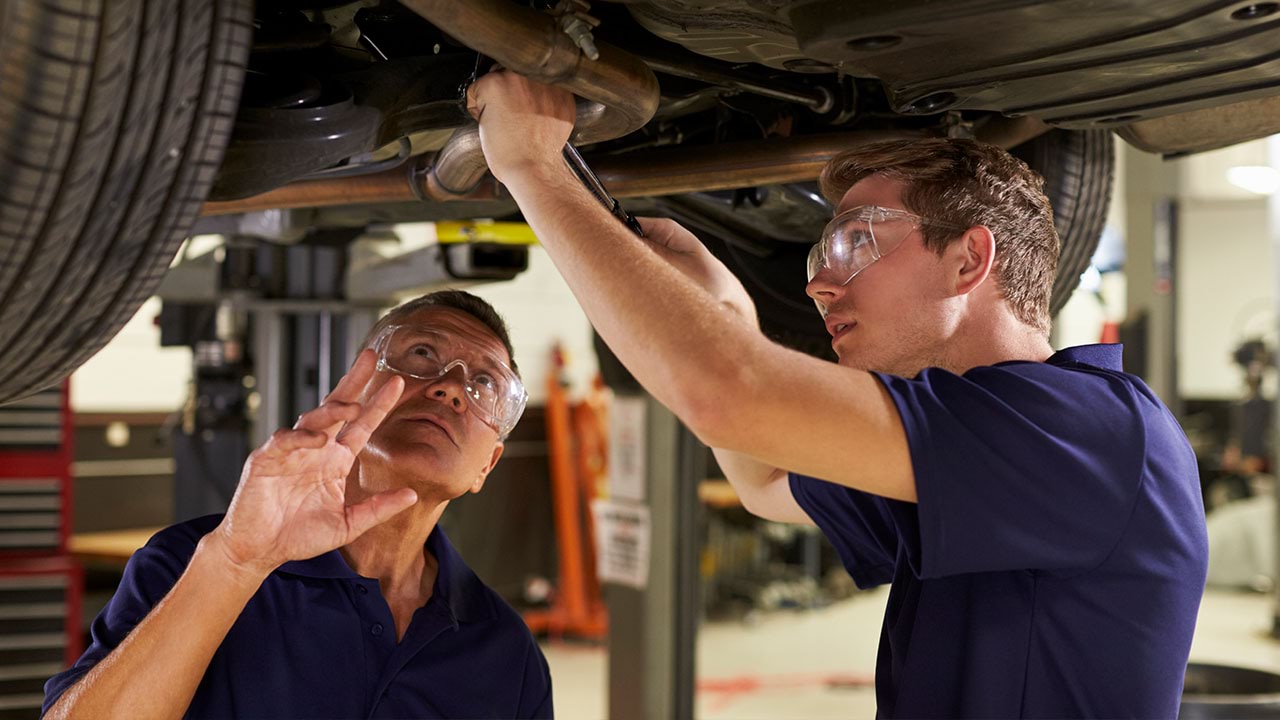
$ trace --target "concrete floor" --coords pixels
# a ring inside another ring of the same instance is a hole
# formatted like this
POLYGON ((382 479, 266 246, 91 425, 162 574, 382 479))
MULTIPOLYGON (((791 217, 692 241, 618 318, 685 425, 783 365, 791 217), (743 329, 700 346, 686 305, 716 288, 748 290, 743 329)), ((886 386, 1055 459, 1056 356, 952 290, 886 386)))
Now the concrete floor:
MULTIPOLYGON (((874 692, 871 685, 881 620, 888 588, 881 588, 815 611, 769 613, 752 626, 736 622, 707 623, 701 627, 698 639, 698 691, 695 708, 698 718, 743 720, 785 718, 871 718, 875 712, 874 692)), ((1193 660, 1259 668, 1280 672, 1280 642, 1270 639, 1273 596, 1210 589, 1203 600, 1191 654, 1193 660)), ((606 718, 606 651, 602 648, 549 642, 543 645, 552 673, 557 716, 572 720, 606 718)))

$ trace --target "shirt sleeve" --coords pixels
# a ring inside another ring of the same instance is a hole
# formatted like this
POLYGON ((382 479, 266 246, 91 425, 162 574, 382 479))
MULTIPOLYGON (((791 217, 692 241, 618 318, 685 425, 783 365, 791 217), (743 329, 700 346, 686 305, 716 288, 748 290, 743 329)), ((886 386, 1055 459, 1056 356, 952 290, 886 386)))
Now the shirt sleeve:
POLYGON ((1144 403, 1125 375, 1086 368, 1066 369, 1036 362, 974 369, 962 377, 933 368, 912 379, 877 374, 894 400, 906 431, 919 503, 882 500, 893 517, 913 571, 922 578, 991 571, 1027 570, 1086 571, 1102 563, 1120 538, 1134 507, 1145 465, 1144 403))
POLYGON ((194 550, 194 543, 185 538, 175 536, 174 528, 159 533, 133 555, 127 563, 120 583, 115 594, 91 625, 91 643, 80 658, 68 669, 50 678, 45 685, 45 695, 41 712, 43 716, 63 694, 99 662, 112 652, 170 590, 185 569, 194 550), (190 551, 184 551, 189 543, 190 551))
POLYGON ((551 679, 548 665, 542 652, 530 636, 530 649, 526 656, 525 675, 520 700, 520 718, 530 718, 541 719, 554 717, 551 679))
POLYGON ((859 588, 866 589, 892 581, 899 541, 893 518, 882 499, 847 487, 792 473, 789 478, 792 495, 835 548, 846 570, 859 588))

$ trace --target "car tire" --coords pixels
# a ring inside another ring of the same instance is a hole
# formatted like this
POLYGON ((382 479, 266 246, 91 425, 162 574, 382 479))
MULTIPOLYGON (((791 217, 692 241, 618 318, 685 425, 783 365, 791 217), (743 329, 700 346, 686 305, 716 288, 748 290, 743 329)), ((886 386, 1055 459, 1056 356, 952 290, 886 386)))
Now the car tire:
POLYGON ((60 381, 112 338, 156 288, 203 204, 231 133, 252 39, 253 0, 8 0, 0 5, 0 214, 0 403, 14 400, 60 381))
POLYGON ((1055 223, 1060 239, 1060 253, 1050 306, 1051 315, 1055 316, 1068 301, 1090 263, 1100 241, 1107 218, 1114 179, 1115 143, 1111 132, 1103 130, 1076 131, 1054 130, 1012 150, 1013 154, 1023 160, 1045 179, 1045 192, 1054 211, 1055 223))
MULTIPOLYGON (((1114 142, 1110 133, 1102 130, 1077 131, 1053 130, 1016 148, 1012 152, 1045 178, 1045 193, 1053 207, 1061 248, 1050 308, 1054 315, 1065 305, 1089 265, 1103 232, 1111 195, 1115 163, 1114 142)), ((743 283, 756 304, 763 333, 785 346, 822 358, 836 360, 827 331, 813 303, 804 293, 808 245, 779 242, 767 253, 753 252, 740 245, 701 231, 699 236, 713 253, 730 267, 743 283)), ((597 356, 605 382, 616 389, 636 392, 640 388, 605 345, 596 338, 597 356)))

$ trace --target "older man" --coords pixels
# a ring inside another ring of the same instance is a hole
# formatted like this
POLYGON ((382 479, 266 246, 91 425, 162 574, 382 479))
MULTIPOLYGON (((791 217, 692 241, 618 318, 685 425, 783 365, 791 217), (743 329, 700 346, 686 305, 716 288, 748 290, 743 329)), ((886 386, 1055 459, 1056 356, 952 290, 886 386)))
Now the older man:
POLYGON ((130 560, 118 592, 93 624, 93 644, 74 666, 46 684, 46 717, 124 718, 189 717, 351 718, 551 717, 552 705, 548 665, 519 616, 468 569, 436 524, 451 500, 480 490, 503 451, 503 440, 523 412, 526 396, 515 366, 505 325, 488 303, 462 292, 425 295, 390 312, 371 331, 368 346, 321 406, 301 416, 293 429, 279 431, 249 457, 228 513, 179 524, 160 532, 130 560))
POLYGON ((854 580, 865 586, 891 582, 876 677, 881 717, 1175 717, 1206 569, 1206 536, 1194 456, 1175 419, 1142 381, 1121 371, 1118 346, 1087 346, 1054 352, 1048 341, 1048 306, 1058 247, 1052 216, 1038 176, 998 147, 945 139, 875 144, 834 158, 824 174, 824 189, 838 210, 810 254, 808 291, 825 319, 839 363, 827 363, 773 344, 758 331, 753 303, 736 280, 692 235, 673 223, 649 221, 641 242, 594 200, 560 158, 574 118, 568 95, 502 71, 480 78, 471 91, 489 168, 506 185, 604 340, 641 383, 712 447, 747 509, 770 519, 816 523, 833 542, 854 580))

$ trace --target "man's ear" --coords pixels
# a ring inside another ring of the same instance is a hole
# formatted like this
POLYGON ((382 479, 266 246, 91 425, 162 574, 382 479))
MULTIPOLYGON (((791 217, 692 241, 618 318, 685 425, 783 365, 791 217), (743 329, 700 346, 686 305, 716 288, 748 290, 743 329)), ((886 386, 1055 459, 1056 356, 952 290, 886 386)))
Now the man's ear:
POLYGON ((955 262, 951 265, 955 270, 955 295, 966 295, 981 286, 991 274, 995 256, 995 239, 989 228, 981 225, 976 225, 969 228, 962 237, 954 242, 947 253, 955 262))
POLYGON ((496 465, 498 461, 503 453, 505 446, 503 442, 499 441, 495 446, 490 460, 488 464, 480 473, 469 490, 472 494, 480 492, 488 475, 496 465))

